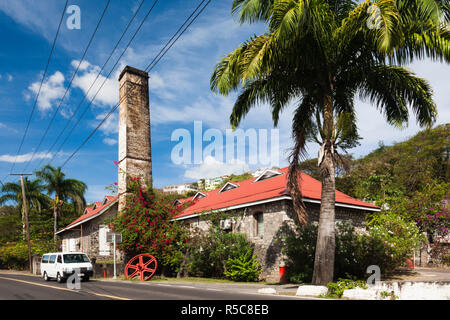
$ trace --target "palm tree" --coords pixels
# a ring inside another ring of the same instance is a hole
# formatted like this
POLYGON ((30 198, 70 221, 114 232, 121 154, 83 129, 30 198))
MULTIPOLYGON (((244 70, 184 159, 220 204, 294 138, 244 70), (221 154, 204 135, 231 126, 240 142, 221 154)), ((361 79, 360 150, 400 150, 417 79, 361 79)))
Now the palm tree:
POLYGON ((45 188, 49 196, 55 196, 52 204, 54 215, 54 239, 56 242, 57 223, 57 219, 60 214, 60 209, 63 202, 66 201, 71 200, 78 211, 82 211, 86 204, 84 194, 87 188, 86 184, 76 179, 65 179, 65 173, 62 172, 60 167, 56 168, 48 164, 39 171, 34 172, 38 178, 45 183, 45 188))
MULTIPOLYGON (((28 207, 28 212, 32 212, 32 210, 40 214, 42 208, 48 205, 49 201, 48 197, 43 194, 44 188, 41 184, 40 180, 36 179, 30 181, 26 176, 23 181, 26 194, 27 205, 28 207)), ((21 182, 19 181, 15 182, 11 182, 3 184, 0 190, 3 194, 0 198, 0 206, 7 202, 11 201, 16 203, 20 213, 22 221, 23 229, 23 234, 25 237, 25 228, 24 213, 21 182)))
POLYGON ((306 223, 307 215, 298 183, 299 179, 299 162, 305 154, 305 145, 309 140, 320 143, 319 166, 322 184, 322 195, 313 279, 313 284, 326 284, 333 281, 335 245, 335 177, 336 163, 339 158, 338 148, 344 149, 357 145, 358 137, 354 101, 356 96, 368 100, 378 108, 390 124, 399 126, 408 122, 409 117, 408 106, 412 109, 420 126, 429 126, 435 121, 437 113, 430 84, 402 66, 416 59, 428 57, 434 60, 450 61, 450 34, 447 22, 450 11, 447 2, 432 0, 385 0, 357 2, 349 0, 233 0, 232 11, 241 23, 264 21, 268 26, 266 34, 253 37, 228 54, 217 64, 211 77, 211 90, 226 96, 233 91, 240 91, 230 116, 231 127, 236 128, 251 109, 260 103, 267 103, 271 107, 273 122, 276 127, 281 112, 290 104, 295 104, 296 108, 292 119, 292 134, 294 145, 291 153, 288 185, 293 201, 294 208, 300 223, 306 223))

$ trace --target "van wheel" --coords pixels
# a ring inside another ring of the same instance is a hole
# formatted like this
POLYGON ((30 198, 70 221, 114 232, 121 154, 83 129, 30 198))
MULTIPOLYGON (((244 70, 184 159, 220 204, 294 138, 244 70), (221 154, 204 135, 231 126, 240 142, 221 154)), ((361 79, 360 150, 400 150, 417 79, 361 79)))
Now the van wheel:
POLYGON ((59 274, 61 273, 57 273, 57 281, 58 283, 62 283, 66 280, 59 274))
POLYGON ((45 281, 49 281, 50 280, 46 272, 44 272, 43 277, 43 278, 45 281))

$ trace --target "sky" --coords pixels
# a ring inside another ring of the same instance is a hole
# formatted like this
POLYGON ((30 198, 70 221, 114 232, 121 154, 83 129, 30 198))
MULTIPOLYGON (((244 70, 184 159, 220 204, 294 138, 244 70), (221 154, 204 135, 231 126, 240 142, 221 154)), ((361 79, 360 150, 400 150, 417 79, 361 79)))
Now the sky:
MULTIPOLYGON (((64 5, 64 0, 0 0, 0 34, 3 41, 0 48, 0 176, 3 182, 16 179, 8 175, 13 167, 13 172, 31 172, 49 161, 55 166, 61 166, 90 134, 118 100, 118 77, 122 69, 127 65, 144 70, 159 51, 200 2, 200 0, 159 0, 127 50, 124 49, 154 1, 145 0, 130 28, 96 82, 92 84, 128 23, 138 8, 141 0, 125 1, 111 0, 82 63, 81 59, 108 0, 73 0, 68 3, 80 9, 80 29, 70 28, 73 11, 64 14, 61 28, 22 148, 17 153, 35 101, 64 5), (54 120, 39 149, 37 147, 54 115, 54 120), (104 86, 93 99, 102 82, 104 86), (68 129, 56 140, 66 125, 68 129)), ((231 0, 212 0, 206 9, 151 71, 149 81, 151 125, 153 182, 155 187, 194 181, 200 178, 253 170, 267 165, 260 156, 258 161, 249 161, 251 151, 259 155, 262 151, 249 141, 244 144, 248 154, 241 157, 228 155, 224 150, 207 154, 208 139, 203 137, 200 159, 194 163, 181 163, 174 161, 173 152, 181 140, 173 139, 177 132, 189 133, 193 144, 200 130, 200 139, 208 132, 225 137, 230 128, 228 120, 236 97, 235 92, 225 98, 210 91, 210 78, 214 67, 223 56, 252 36, 264 33, 264 24, 240 25, 231 14, 231 0)), ((83 181, 88 185, 87 202, 98 201, 110 192, 104 188, 117 181, 117 151, 118 117, 116 111, 62 169, 68 177, 83 181)), ((388 125, 377 109, 368 102, 357 101, 356 106, 361 145, 349 151, 356 157, 364 156, 376 148, 381 140, 386 145, 408 139, 420 130, 413 117, 407 127, 400 129, 388 125)), ((265 134, 269 142, 272 133, 277 137, 278 144, 270 142, 269 149, 277 155, 276 164, 280 167, 288 165, 287 156, 292 143, 291 137, 292 105, 283 112, 278 127, 274 129, 268 106, 262 105, 249 112, 239 128, 259 133, 258 139, 265 134)), ((431 83, 438 108, 437 124, 450 123, 450 66, 423 59, 408 66, 411 70, 431 83)), ((309 158, 317 157, 318 147, 312 143, 307 146, 309 158)))

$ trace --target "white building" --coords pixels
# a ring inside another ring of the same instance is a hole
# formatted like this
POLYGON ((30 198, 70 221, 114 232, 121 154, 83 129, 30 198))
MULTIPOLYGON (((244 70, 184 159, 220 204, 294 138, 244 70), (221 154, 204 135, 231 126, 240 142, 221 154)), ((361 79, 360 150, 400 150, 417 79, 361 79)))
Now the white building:
POLYGON ((200 188, 204 188, 204 190, 209 191, 215 189, 223 182, 225 178, 223 177, 217 177, 213 178, 207 178, 198 180, 198 184, 200 188))
POLYGON ((171 193, 184 194, 191 191, 197 191, 197 187, 195 186, 191 183, 184 183, 182 184, 176 185, 172 185, 163 187, 163 192, 166 193, 171 193))

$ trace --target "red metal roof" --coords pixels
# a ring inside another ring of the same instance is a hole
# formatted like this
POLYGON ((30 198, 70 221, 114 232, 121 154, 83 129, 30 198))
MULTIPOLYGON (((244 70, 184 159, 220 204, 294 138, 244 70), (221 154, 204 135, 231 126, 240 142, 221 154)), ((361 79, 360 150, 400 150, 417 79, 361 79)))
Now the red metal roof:
MULTIPOLYGON (((281 175, 257 181, 258 177, 254 177, 250 179, 239 182, 237 188, 225 191, 219 193, 220 189, 204 192, 208 196, 194 200, 193 204, 184 209, 182 213, 177 216, 177 218, 186 217, 198 213, 227 208, 240 205, 286 196, 290 196, 287 187, 287 177, 288 167, 277 170, 281 175)), ((299 180, 300 189, 304 198, 320 201, 321 195, 322 183, 319 181, 304 173, 301 173, 299 180)), ((336 203, 368 208, 375 209, 379 209, 379 207, 351 197, 337 190, 335 192, 335 199, 336 203)), ((193 197, 185 199, 178 199, 183 203, 193 198, 193 197)))
POLYGON ((108 198, 108 202, 105 204, 103 204, 104 200, 101 202, 95 202, 95 204, 98 207, 94 210, 92 210, 92 207, 87 207, 85 208, 89 211, 88 212, 84 214, 71 223, 62 230, 69 229, 74 225, 87 219, 96 215, 102 211, 111 204, 111 202, 115 201, 117 198, 117 196, 107 196, 104 198, 108 198))

